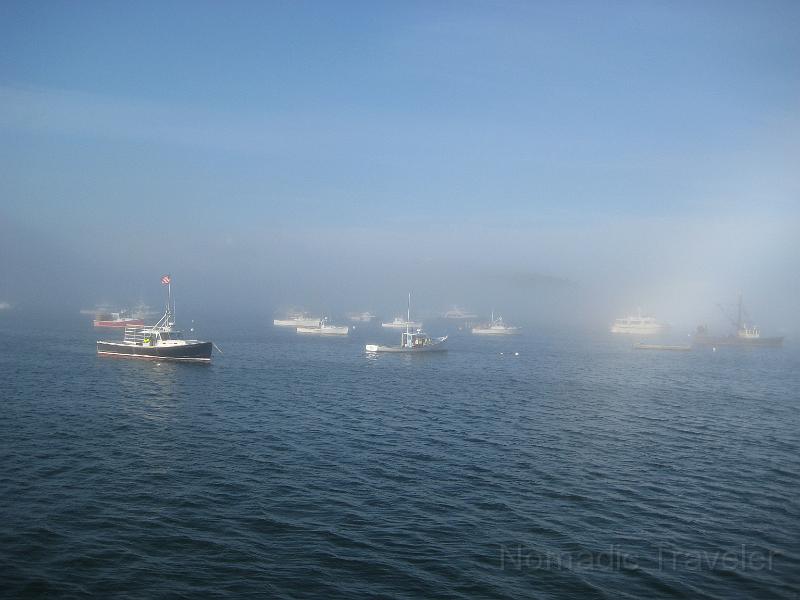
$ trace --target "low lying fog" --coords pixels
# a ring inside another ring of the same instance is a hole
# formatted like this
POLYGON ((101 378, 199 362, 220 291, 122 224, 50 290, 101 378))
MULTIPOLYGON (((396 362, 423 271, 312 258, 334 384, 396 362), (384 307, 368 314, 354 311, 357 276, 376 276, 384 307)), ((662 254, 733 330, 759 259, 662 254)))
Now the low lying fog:
POLYGON ((124 234, 124 227, 113 224, 77 236, 68 231, 48 235, 6 222, 2 234, 2 299, 14 310, 70 313, 102 303, 123 307, 143 301, 158 308, 164 300, 159 276, 171 272, 178 304, 184 316, 269 324, 272 314, 292 307, 339 316, 348 311, 369 310, 387 318, 404 311, 407 291, 412 291, 414 313, 433 316, 455 305, 487 317, 493 308, 511 321, 530 325, 601 329, 615 318, 641 310, 688 332, 699 323, 725 324, 717 303, 732 305, 741 291, 753 321, 765 331, 786 334, 798 331, 799 265, 798 222, 788 220, 607 218, 570 223, 547 222, 440 224, 402 222, 374 228, 337 224, 329 226, 251 226, 238 230, 201 231, 175 226, 124 234))

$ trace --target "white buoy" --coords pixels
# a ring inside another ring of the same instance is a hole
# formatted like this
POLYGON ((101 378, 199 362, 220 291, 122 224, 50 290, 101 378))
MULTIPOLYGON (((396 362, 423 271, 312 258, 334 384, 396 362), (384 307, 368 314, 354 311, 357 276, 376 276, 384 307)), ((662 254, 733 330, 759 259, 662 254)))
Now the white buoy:
POLYGON ((514 354, 515 356, 519 356, 519 352, 515 352, 514 354))

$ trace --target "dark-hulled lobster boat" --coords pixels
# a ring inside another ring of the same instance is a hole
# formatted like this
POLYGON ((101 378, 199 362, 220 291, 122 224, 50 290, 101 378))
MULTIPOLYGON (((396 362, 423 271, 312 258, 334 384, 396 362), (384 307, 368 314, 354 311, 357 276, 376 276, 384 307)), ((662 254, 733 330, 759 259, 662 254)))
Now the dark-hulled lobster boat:
POLYGON ((147 327, 139 326, 126 327, 122 341, 97 341, 97 355, 157 360, 210 363, 213 345, 210 341, 183 339, 180 331, 175 329, 174 306, 171 295, 171 276, 163 276, 162 283, 168 286, 168 300, 165 313, 155 325, 147 327))

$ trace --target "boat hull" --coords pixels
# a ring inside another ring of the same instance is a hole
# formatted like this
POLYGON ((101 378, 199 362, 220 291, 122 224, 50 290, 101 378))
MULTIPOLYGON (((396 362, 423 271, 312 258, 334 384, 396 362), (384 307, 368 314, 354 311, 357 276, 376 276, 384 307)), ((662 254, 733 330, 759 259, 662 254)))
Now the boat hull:
POLYGON ((131 344, 97 341, 97 354, 104 356, 114 356, 128 358, 175 361, 180 362, 194 362, 207 363, 211 361, 212 347, 212 342, 201 342, 164 346, 143 346, 131 344))
POLYGON ((615 325, 610 328, 610 332, 614 334, 641 335, 656 335, 664 333, 669 329, 665 326, 633 326, 629 327, 615 325))
POLYGON ((366 345, 366 352, 385 353, 404 353, 413 354, 433 352, 440 352, 447 351, 447 347, 439 347, 435 346, 424 348, 420 348, 412 349, 388 346, 372 345, 366 345))
POLYGON ((477 328, 472 328, 472 334, 479 335, 488 335, 499 336, 516 335, 520 334, 519 329, 506 329, 502 330, 485 328, 487 329, 477 328))
POLYGON ((700 346, 729 346, 752 347, 778 347, 782 346, 784 337, 758 338, 744 338, 732 335, 730 336, 695 336, 693 343, 700 346))
POLYGON ((94 320, 93 323, 94 327, 111 328, 121 328, 139 326, 143 326, 145 322, 141 319, 125 319, 121 320, 94 320))
POLYGON ((348 335, 349 331, 349 327, 326 327, 322 328, 318 327, 297 327, 295 331, 299 334, 303 334, 327 336, 339 336, 348 335))
POLYGON ((634 345, 634 348, 640 350, 650 350, 673 351, 691 351, 692 347, 689 345, 674 345, 652 344, 648 344, 641 343, 634 345))
POLYGON ((319 327, 320 318, 302 318, 300 319, 274 319, 273 324, 277 327, 289 327, 293 328, 300 327, 319 327))

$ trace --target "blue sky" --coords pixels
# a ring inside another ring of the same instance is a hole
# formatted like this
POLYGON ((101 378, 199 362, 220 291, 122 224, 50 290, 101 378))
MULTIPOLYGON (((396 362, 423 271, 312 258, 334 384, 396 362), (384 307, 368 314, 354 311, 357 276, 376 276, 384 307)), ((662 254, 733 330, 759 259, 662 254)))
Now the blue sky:
MULTIPOLYGON (((244 3, 3 2, 0 9, 0 214, 13 227, 60 240, 80 256, 93 255, 119 237, 107 222, 129 213, 142 223, 167 218, 190 247, 206 238, 221 248, 277 237, 312 261, 327 226, 347 227, 351 236, 392 236, 407 226, 447 232, 452 255, 469 254, 478 239, 482 255, 520 254, 529 268, 580 279, 584 257, 569 248, 585 240, 597 240, 585 253, 606 256, 605 270, 626 253, 613 227, 646 223, 662 232, 714 226, 723 240, 757 222, 767 256, 798 256, 790 234, 798 222, 800 175, 800 4, 793 2, 304 2, 244 3)), ((146 248, 124 244, 113 260, 146 261, 146 248)), ((342 257, 356 255, 364 248, 332 240, 342 257)))

